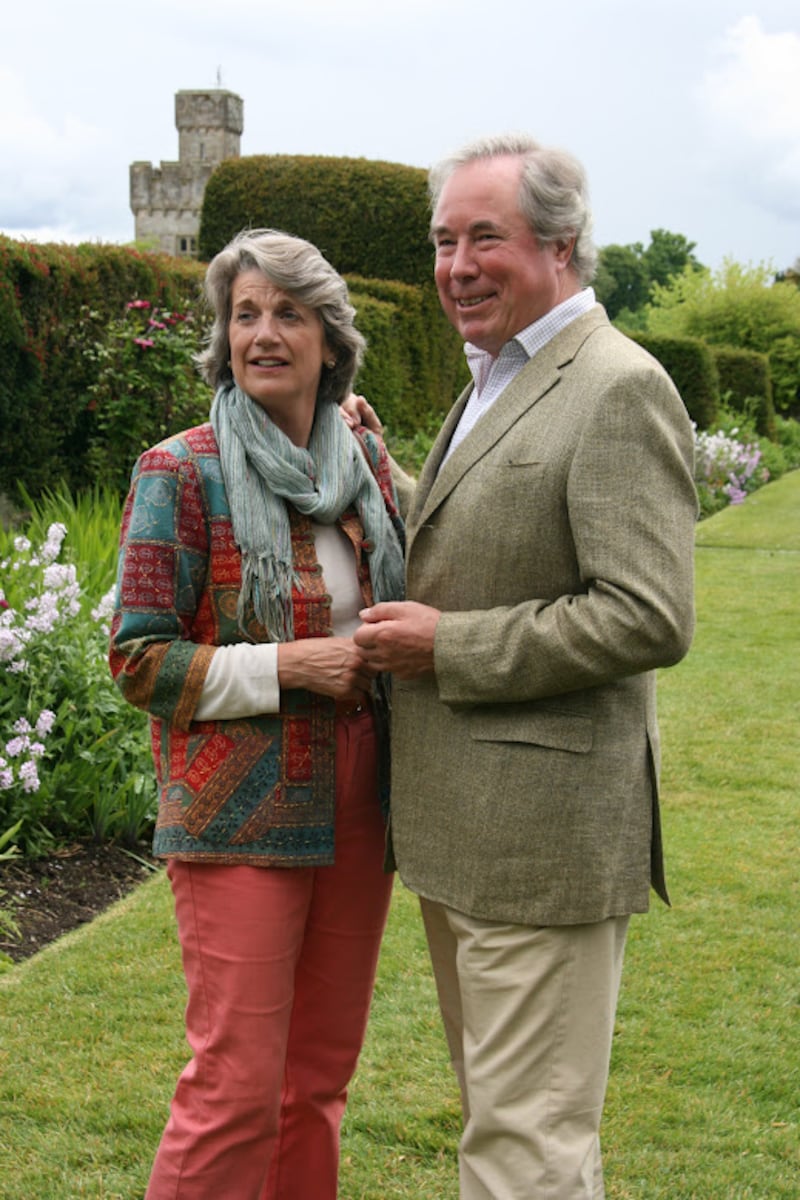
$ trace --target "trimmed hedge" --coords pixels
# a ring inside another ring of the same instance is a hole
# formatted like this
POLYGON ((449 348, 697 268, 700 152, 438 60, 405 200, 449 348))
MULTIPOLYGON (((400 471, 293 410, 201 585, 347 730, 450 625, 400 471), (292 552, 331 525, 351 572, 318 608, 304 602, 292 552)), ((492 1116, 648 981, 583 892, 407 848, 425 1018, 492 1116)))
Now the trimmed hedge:
POLYGON ((426 285, 432 278, 433 251, 428 239, 429 211, 425 169, 365 159, 317 156, 259 155, 224 161, 212 174, 205 189, 199 235, 199 256, 208 262, 241 228, 273 227, 314 242, 340 273, 426 285))
POLYGON ((411 437, 419 431, 435 432, 456 397, 468 381, 469 375, 461 339, 444 316, 433 283, 416 287, 403 283, 349 276, 347 282, 357 313, 356 323, 367 339, 368 347, 364 363, 356 381, 356 390, 364 393, 377 410, 388 432, 397 437, 411 437))
POLYGON ((120 315, 128 301, 141 295, 175 307, 196 302, 204 269, 196 262, 140 253, 133 248, 104 245, 34 245, 0 237, 0 420, 4 432, 0 449, 0 491, 12 495, 20 481, 34 497, 63 479, 73 491, 91 484, 86 458, 93 421, 85 393, 95 368, 85 350, 101 337, 108 320, 120 315))
POLYGON ((753 418, 758 434, 774 441, 777 437, 776 420, 769 358, 766 354, 741 348, 712 346, 712 351, 716 362, 721 397, 731 409, 753 418))
POLYGON ((667 337, 636 331, 623 330, 630 338, 638 343, 660 362, 672 379, 682 398, 691 418, 702 431, 713 427, 718 412, 720 396, 719 378, 714 354, 711 347, 699 339, 667 337))

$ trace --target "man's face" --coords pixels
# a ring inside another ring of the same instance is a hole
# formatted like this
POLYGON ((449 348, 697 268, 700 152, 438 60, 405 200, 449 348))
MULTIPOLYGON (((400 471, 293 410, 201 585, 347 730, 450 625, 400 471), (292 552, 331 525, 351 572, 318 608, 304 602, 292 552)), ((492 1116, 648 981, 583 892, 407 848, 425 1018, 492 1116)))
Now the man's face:
POLYGON ((464 339, 495 356, 508 340, 579 289, 569 266, 570 244, 540 246, 519 208, 520 160, 514 156, 474 161, 457 168, 444 184, 432 221, 432 235, 436 249, 435 280, 443 310, 464 339))

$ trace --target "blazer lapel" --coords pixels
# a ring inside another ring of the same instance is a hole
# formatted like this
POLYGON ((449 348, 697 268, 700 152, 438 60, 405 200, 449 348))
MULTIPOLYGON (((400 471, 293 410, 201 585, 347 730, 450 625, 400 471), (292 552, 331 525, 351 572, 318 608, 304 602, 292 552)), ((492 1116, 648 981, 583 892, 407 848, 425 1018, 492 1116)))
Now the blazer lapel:
POLYGON ((549 342, 528 362, 494 402, 489 414, 484 414, 440 469, 440 464, 473 389, 472 384, 467 387, 451 409, 433 446, 418 480, 414 504, 409 519, 411 533, 431 515, 475 463, 487 453, 515 422, 559 382, 561 371, 574 357, 585 340, 598 326, 608 324, 608 318, 600 305, 572 322, 549 342))

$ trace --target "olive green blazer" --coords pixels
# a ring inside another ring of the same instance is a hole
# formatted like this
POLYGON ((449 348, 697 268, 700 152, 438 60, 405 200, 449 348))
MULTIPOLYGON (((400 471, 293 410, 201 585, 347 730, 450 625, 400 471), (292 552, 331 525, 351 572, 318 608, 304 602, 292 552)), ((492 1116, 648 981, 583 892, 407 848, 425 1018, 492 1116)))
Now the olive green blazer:
POLYGON ((654 671, 682 659, 693 632, 693 542, 697 508, 693 477, 693 432, 684 407, 667 374, 651 356, 613 328, 599 305, 564 329, 523 368, 438 472, 440 462, 471 389, 453 407, 421 473, 407 525, 407 596, 442 610, 435 641, 435 678, 393 684, 392 841, 400 876, 413 891, 480 918, 535 924, 574 924, 647 909, 651 882, 666 901, 657 792, 659 760, 654 671))

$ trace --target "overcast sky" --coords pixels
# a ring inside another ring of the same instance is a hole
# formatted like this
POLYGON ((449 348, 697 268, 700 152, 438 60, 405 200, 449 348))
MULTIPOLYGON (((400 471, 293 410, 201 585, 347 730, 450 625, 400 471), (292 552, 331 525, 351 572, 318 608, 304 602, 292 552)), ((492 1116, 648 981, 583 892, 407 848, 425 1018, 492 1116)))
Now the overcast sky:
POLYGON ((177 160, 174 95, 177 90, 224 86, 244 99, 243 154, 276 153, 356 156, 425 167, 475 135, 519 130, 576 153, 589 171, 597 244, 644 242, 656 227, 683 234, 695 244, 698 259, 714 268, 725 258, 783 269, 800 258, 800 5, 797 0, 549 0, 148 0, 115 5, 107 0, 40 0, 32 5, 4 0, 0 38, 0 233, 43 241, 131 241, 135 229, 129 205, 129 164, 177 160))

